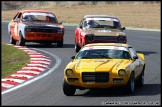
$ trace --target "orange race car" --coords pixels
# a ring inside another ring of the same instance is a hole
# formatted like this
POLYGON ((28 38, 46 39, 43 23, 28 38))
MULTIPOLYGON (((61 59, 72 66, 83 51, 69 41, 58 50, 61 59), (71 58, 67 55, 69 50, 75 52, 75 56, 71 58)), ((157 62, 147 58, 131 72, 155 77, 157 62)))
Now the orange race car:
POLYGON ((48 11, 40 10, 22 10, 17 13, 12 20, 8 25, 8 32, 10 36, 10 43, 16 45, 16 43, 17 41, 20 46, 24 46, 26 42, 33 42, 42 43, 47 45, 51 45, 53 43, 57 43, 58 48, 59 47, 63 47, 64 28, 64 26, 60 25, 63 23, 58 23, 58 21, 55 15, 52 13, 48 11))

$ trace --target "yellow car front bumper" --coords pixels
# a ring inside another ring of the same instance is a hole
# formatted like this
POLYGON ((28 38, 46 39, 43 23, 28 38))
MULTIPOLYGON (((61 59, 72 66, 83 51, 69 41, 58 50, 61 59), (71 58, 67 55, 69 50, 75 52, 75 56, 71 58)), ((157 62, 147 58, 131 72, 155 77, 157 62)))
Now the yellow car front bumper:
POLYGON ((70 85, 81 87, 89 89, 87 88, 108 88, 114 86, 122 86, 126 85, 129 79, 129 78, 130 77, 126 76, 124 77, 120 78, 122 77, 114 78, 108 78, 110 79, 106 82, 105 80, 105 82, 99 81, 96 82, 94 79, 94 82, 92 78, 92 80, 87 80, 86 82, 82 80, 84 79, 80 78, 68 77, 65 77, 66 82, 70 85))

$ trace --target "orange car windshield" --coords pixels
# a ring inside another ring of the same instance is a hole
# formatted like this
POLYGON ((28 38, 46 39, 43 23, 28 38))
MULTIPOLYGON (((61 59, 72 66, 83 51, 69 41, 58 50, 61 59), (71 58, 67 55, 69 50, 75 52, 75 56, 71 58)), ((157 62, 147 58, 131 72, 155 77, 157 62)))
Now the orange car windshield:
POLYGON ((44 22, 57 23, 57 21, 54 15, 50 13, 40 12, 26 12, 28 13, 24 13, 22 17, 22 21, 25 22, 44 22))

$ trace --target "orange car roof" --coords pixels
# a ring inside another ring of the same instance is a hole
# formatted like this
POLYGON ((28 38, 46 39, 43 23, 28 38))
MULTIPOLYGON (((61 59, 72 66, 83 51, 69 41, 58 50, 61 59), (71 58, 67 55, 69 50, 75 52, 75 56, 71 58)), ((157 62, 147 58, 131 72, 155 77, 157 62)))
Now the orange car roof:
POLYGON ((43 12, 52 13, 52 12, 45 10, 20 10, 22 11, 18 11, 23 13, 26 12, 43 12))

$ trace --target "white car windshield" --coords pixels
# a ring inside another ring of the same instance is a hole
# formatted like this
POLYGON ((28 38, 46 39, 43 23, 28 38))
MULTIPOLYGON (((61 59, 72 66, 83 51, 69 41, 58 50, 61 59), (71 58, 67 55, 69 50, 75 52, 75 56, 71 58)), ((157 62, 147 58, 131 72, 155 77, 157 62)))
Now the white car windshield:
POLYGON ((87 18, 84 22, 84 27, 87 28, 107 28, 116 29, 120 29, 121 27, 118 19, 114 18, 87 18))
POLYGON ((57 23, 56 19, 54 15, 50 13, 40 12, 26 12, 28 13, 24 13, 22 19, 23 22, 44 22, 57 23))
POLYGON ((94 59, 99 58, 118 59, 129 59, 131 58, 129 53, 126 48, 122 47, 110 46, 94 46, 90 47, 86 47, 81 50, 76 57, 76 59, 94 59))

